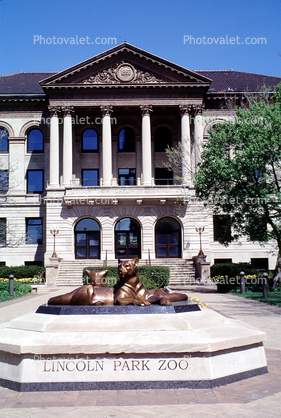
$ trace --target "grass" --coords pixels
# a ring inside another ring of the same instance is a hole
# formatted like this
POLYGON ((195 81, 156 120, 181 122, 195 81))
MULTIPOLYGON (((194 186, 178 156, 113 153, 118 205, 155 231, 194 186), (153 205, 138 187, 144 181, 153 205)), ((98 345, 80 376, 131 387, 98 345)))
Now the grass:
POLYGON ((238 296, 244 297, 244 298, 253 300, 265 303, 279 307, 281 307, 281 292, 279 291, 275 291, 269 292, 269 294, 268 298, 264 298, 262 292, 256 292, 248 291, 242 294, 237 292, 233 293, 238 296))
POLYGON ((23 296, 32 291, 32 289, 30 285, 21 283, 14 283, 14 295, 10 295, 9 292, 9 285, 8 283, 4 283, 2 282, 0 286, 0 302, 2 302, 14 299, 23 296))

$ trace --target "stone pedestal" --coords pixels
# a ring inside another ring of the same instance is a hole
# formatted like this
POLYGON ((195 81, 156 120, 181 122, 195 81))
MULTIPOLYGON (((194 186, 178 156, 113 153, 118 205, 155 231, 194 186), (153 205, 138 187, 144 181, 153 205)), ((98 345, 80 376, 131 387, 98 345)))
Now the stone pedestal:
POLYGON ((21 391, 119 389, 158 388, 210 388, 267 372, 267 364, 263 344, 265 337, 264 333, 240 321, 228 319, 209 309, 171 313, 168 309, 160 314, 158 309, 153 315, 153 307, 146 312, 146 307, 137 306, 134 313, 128 313, 128 307, 113 307, 113 309, 120 308, 120 314, 112 314, 105 309, 96 315, 89 314, 88 307, 78 315, 36 313, 32 312, 12 320, 0 329, 0 382, 2 386, 21 391))
POLYGON ((46 278, 46 283, 47 287, 55 286, 56 284, 56 280, 59 264, 61 260, 62 262, 62 258, 54 257, 50 257, 49 260, 50 260, 49 264, 46 265, 46 270, 45 274, 46 278))
POLYGON ((202 254, 203 255, 198 255, 194 257, 193 258, 197 266, 199 276, 200 280, 200 284, 209 284, 213 283, 211 281, 210 262, 209 262, 206 261, 206 255, 202 254))

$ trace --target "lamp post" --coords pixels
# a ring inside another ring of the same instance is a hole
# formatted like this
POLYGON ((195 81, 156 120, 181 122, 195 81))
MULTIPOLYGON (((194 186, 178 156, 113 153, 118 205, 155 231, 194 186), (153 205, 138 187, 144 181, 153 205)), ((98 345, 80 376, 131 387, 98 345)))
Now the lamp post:
POLYGON ((52 258, 58 258, 58 257, 55 250, 55 239, 56 235, 60 232, 59 231, 58 227, 54 226, 53 225, 50 229, 50 233, 54 236, 54 249, 53 251, 52 258))
POLYGON ((204 256, 204 254, 202 248, 202 241, 201 236, 204 231, 205 227, 204 225, 196 225, 195 229, 199 234, 200 243, 200 247, 199 251, 198 256, 204 256))

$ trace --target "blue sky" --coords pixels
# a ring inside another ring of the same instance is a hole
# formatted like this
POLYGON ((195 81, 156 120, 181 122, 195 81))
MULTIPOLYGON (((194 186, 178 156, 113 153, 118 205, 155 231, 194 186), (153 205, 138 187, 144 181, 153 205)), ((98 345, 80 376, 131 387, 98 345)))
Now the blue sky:
POLYGON ((21 71, 61 71, 125 41, 147 51, 191 70, 209 70, 228 69, 277 76, 281 76, 281 0, 203 0, 199 1, 181 0, 56 0, 0 0, 0 74, 9 74, 21 71))

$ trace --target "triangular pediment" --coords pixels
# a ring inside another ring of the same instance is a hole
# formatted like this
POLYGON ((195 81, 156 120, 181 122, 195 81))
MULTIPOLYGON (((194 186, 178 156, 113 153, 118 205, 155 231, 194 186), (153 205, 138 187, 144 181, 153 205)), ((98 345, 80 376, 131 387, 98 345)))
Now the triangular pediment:
POLYGON ((126 43, 124 43, 107 51, 56 74, 40 82, 43 87, 69 85, 82 85, 87 86, 104 85, 121 84, 119 85, 134 84, 138 85, 147 84, 182 84, 208 86, 211 84, 211 80, 201 75, 172 63, 126 43))

